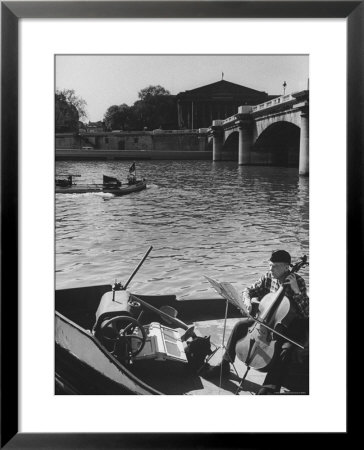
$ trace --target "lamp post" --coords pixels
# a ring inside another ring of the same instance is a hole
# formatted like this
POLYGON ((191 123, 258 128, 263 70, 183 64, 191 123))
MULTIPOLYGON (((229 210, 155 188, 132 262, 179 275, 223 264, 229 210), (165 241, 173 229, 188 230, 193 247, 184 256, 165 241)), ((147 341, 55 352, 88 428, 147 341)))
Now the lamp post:
POLYGON ((283 95, 285 95, 285 92, 287 84, 286 81, 284 81, 283 86, 283 95))

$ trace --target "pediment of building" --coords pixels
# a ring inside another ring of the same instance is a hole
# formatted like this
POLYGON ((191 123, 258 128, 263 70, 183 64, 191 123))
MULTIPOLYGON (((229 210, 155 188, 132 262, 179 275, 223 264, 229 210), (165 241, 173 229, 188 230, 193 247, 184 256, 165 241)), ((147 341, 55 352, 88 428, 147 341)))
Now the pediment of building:
POLYGON ((187 99, 193 97, 222 97, 262 97, 267 96, 266 92, 253 89, 234 83, 224 80, 220 80, 220 81, 207 85, 199 87, 194 89, 181 92, 176 97, 182 99, 187 99))

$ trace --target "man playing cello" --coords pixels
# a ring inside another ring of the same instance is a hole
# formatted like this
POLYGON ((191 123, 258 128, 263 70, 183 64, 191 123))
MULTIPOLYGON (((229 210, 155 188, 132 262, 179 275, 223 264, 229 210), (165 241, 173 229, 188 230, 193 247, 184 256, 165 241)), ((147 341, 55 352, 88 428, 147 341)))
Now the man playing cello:
MULTIPOLYGON (((295 312, 295 317, 284 332, 286 336, 299 342, 303 342, 306 338, 308 332, 309 300, 307 294, 305 281, 299 275, 290 272, 291 257, 289 253, 284 250, 278 250, 273 252, 270 258, 269 271, 250 287, 244 290, 243 298, 246 308, 251 316, 256 317, 259 310, 260 301, 268 294, 277 292, 283 286, 285 287, 284 294, 292 305, 295 312)), ((259 390, 258 395, 263 395, 279 393, 292 355, 294 344, 278 336, 277 343, 278 347, 274 358, 269 365, 263 387, 259 390)), ((222 377, 227 378, 230 372, 230 363, 234 363, 236 355, 236 347, 238 342, 247 336, 248 330, 256 322, 251 318, 244 318, 236 323, 229 338, 221 364, 209 368, 205 374, 206 378, 222 377)))

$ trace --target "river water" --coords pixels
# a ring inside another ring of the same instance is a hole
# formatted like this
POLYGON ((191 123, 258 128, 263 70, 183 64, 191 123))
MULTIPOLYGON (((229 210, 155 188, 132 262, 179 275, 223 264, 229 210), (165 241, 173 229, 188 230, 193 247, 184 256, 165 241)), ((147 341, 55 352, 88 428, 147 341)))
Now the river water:
MULTIPOLYGON (((124 284, 149 247, 154 248, 128 287, 132 292, 143 294, 176 294, 178 298, 206 297, 217 296, 203 276, 231 282, 240 290, 253 282, 267 269, 269 256, 272 250, 282 248, 290 252, 294 261, 305 254, 309 255, 309 179, 298 175, 298 170, 290 168, 239 166, 234 162, 190 161, 137 161, 137 176, 144 176, 148 183, 147 190, 117 198, 109 194, 56 194, 55 210, 56 220, 56 289, 81 286, 112 283, 117 279, 124 284)), ((56 174, 68 173, 81 174, 84 183, 101 183, 103 173, 125 181, 131 161, 95 161, 89 162, 61 161, 56 163, 56 174)), ((308 268, 301 270, 308 285, 308 268)))

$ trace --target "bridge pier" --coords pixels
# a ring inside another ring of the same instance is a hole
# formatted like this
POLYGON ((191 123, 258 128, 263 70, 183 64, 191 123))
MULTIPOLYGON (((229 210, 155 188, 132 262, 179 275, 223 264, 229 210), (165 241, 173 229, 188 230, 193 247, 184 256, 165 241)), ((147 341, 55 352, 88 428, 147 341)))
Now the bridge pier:
POLYGON ((253 144, 253 132, 251 122, 245 121, 240 121, 238 125, 239 127, 239 142, 238 165, 245 165, 250 164, 251 151, 253 144))
POLYGON ((239 144, 238 161, 238 165, 247 165, 251 163, 251 151, 253 144, 253 120, 251 116, 252 107, 248 105, 243 105, 238 108, 238 113, 236 116, 237 119, 236 124, 238 126, 239 134, 239 144))
MULTIPOLYGON (((214 125, 210 128, 212 128, 213 144, 213 161, 219 161, 222 159, 223 141, 223 131, 221 127, 216 125, 214 125)), ((213 121, 216 122, 218 121, 213 121)))
POLYGON ((299 175, 309 175, 309 118, 308 111, 306 110, 301 112, 301 126, 300 137, 299 170, 299 175))

